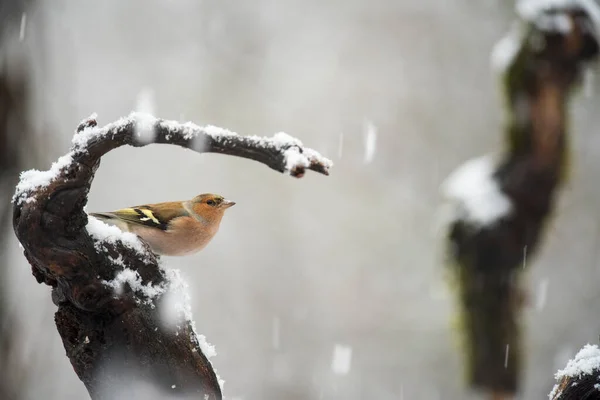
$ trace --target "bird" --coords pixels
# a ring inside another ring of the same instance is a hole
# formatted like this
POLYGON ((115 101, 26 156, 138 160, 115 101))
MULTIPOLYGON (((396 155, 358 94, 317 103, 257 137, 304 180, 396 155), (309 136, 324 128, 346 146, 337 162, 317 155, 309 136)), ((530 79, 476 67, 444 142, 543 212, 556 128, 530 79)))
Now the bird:
POLYGON ((217 194, 205 193, 186 201, 177 201, 135 206, 110 212, 101 212, 88 214, 107 224, 115 226, 123 231, 134 233, 149 245, 151 250, 157 255, 176 256, 182 256, 196 253, 205 248, 218 231, 224 212, 237 203, 217 194))

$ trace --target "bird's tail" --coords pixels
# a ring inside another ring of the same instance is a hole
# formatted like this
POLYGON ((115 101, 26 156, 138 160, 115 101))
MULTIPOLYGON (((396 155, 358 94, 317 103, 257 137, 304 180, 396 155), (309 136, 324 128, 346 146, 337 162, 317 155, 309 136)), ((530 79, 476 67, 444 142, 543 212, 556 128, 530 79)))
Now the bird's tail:
POLYGON ((490 274, 490 271, 477 271, 464 269, 459 267, 457 271, 459 298, 461 334, 466 357, 467 377, 469 383, 472 387, 486 390, 487 392, 512 394, 517 392, 521 373, 521 341, 519 316, 523 300, 523 293, 520 289, 518 279, 520 272, 490 274))

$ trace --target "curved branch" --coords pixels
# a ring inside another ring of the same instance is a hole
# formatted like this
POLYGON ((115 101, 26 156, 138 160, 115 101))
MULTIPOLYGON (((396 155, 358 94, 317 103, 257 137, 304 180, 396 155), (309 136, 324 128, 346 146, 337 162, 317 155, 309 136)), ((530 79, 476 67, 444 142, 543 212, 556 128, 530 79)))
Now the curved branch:
POLYGON ((142 114, 131 115, 101 128, 97 127, 95 116, 86 119, 78 127, 71 151, 54 163, 49 171, 29 171, 22 173, 14 196, 13 226, 36 279, 53 287, 53 301, 57 304, 56 323, 72 365, 93 399, 111 398, 107 391, 107 382, 126 384, 132 380, 151 382, 166 392, 202 394, 208 399, 221 399, 218 380, 207 357, 214 351, 195 330, 186 296, 173 304, 168 298, 185 292, 185 284, 176 271, 162 269, 156 256, 136 236, 105 225, 85 214, 84 209, 91 183, 102 156, 111 150, 124 145, 141 146, 152 143, 174 144, 200 152, 212 152, 249 158, 296 177, 302 177, 307 168, 327 175, 331 162, 313 150, 303 147, 300 141, 282 133, 271 138, 243 137, 223 129, 209 126, 202 128, 190 123, 183 124, 142 114), (158 310, 166 308, 176 319, 174 325, 165 323, 158 310))
POLYGON ((189 122, 184 124, 173 121, 163 120, 143 113, 133 113, 127 117, 101 128, 96 128, 95 115, 83 122, 78 129, 83 133, 74 139, 75 149, 84 163, 87 159, 86 153, 92 160, 117 147, 128 145, 140 147, 150 143, 173 144, 202 153, 218 153, 251 159, 264 164, 277 171, 288 173, 295 177, 302 177, 307 169, 327 175, 332 163, 313 150, 304 147, 300 141, 284 133, 278 133, 272 138, 252 136, 241 136, 225 129, 212 126, 201 127, 189 122), (103 140, 105 136, 111 137, 110 141, 103 140))

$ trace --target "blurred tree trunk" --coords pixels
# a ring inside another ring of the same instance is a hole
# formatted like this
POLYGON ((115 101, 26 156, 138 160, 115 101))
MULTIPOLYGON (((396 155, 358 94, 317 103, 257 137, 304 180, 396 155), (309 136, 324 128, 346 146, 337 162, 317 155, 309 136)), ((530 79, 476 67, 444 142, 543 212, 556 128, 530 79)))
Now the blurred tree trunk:
MULTIPOLYGON (((509 118, 505 132, 507 148, 500 162, 486 179, 498 193, 491 191, 484 196, 470 198, 471 202, 463 202, 448 234, 451 265, 457 284, 469 384, 474 388, 486 390, 493 399, 513 398, 521 387, 524 355, 520 325, 524 295, 522 284, 526 263, 536 252, 541 243, 543 231, 553 209, 554 199, 565 177, 568 158, 568 135, 567 126, 569 101, 582 76, 582 71, 598 54, 598 44, 590 14, 578 4, 568 4, 559 7, 542 9, 535 15, 520 16, 524 19, 520 37, 507 37, 516 48, 513 55, 504 50, 503 58, 509 58, 504 73, 504 85, 509 118), (473 216, 483 206, 496 207, 497 199, 508 202, 509 210, 485 223, 475 220, 473 216), (570 27, 567 31, 558 28, 565 20, 570 27)), ((473 178, 473 172, 461 175, 461 183, 453 194, 459 200, 480 194, 464 187, 464 180, 473 178)))
MULTIPOLYGON (((0 254, 7 255, 8 235, 6 230, 11 212, 10 199, 20 171, 23 165, 19 144, 28 141, 31 131, 28 126, 28 109, 29 105, 28 88, 29 77, 24 47, 16 49, 14 45, 18 38, 23 17, 31 2, 23 0, 8 0, 0 3, 0 198, 0 254)), ((22 385, 25 369, 20 360, 15 344, 18 337, 18 328, 15 317, 8 308, 5 287, 7 280, 3 278, 0 282, 0 372, 0 399, 13 400, 22 398, 22 385)), ((9 261, 5 255, 0 261, 0 276, 6 277, 7 273, 2 270, 9 267, 9 261)))

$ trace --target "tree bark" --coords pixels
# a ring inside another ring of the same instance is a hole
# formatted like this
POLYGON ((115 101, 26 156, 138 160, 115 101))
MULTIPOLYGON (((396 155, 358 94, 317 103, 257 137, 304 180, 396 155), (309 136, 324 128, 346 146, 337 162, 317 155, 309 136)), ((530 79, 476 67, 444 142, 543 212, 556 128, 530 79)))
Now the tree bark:
POLYGON ((600 400, 600 391, 597 387, 600 377, 600 371, 597 370, 590 374, 584 374, 578 377, 563 377, 558 384, 558 387, 551 399, 552 400, 600 400))
POLYGON ((145 246, 143 251, 133 249, 122 241, 104 242, 91 237, 87 229, 88 218, 83 209, 96 170, 103 155, 122 145, 141 146, 151 143, 175 144, 199 152, 214 152, 257 160, 278 171, 300 178, 308 168, 327 175, 331 162, 287 135, 278 134, 272 139, 239 136, 218 128, 164 121, 147 115, 134 114, 102 128, 97 127, 95 117, 90 117, 79 125, 72 150, 47 172, 31 171, 23 173, 14 197, 13 227, 36 279, 52 287, 52 298, 58 309, 55 315, 56 325, 73 368, 94 400, 113 398, 115 389, 136 382, 150 383, 166 394, 188 395, 203 399, 221 399, 221 392, 217 377, 204 352, 189 315, 185 315, 175 330, 161 322, 160 313, 167 294, 181 289, 176 276, 159 266, 159 259, 145 246), (116 291, 109 285, 126 268, 134 270, 142 283, 159 294, 153 295, 128 281, 122 291, 116 291))
MULTIPOLYGON (((489 224, 479 226, 464 218, 454 219, 448 234, 451 269, 456 279, 466 357, 468 383, 474 388, 482 389, 496 399, 512 397, 519 391, 522 374, 522 352, 520 326, 521 309, 526 297, 522 285, 523 272, 538 249, 545 225, 552 210, 555 196, 566 174, 568 99, 580 81, 584 65, 598 55, 598 44, 591 16, 574 2, 566 6, 540 10, 536 13, 521 14, 522 24, 519 36, 512 35, 508 40, 516 47, 503 72, 504 86, 508 110, 508 122, 505 132, 507 148, 491 177, 501 194, 510 201, 511 211, 489 224), (561 29, 566 24, 570 29, 561 29)), ((505 53, 510 46, 503 42, 505 53)))

